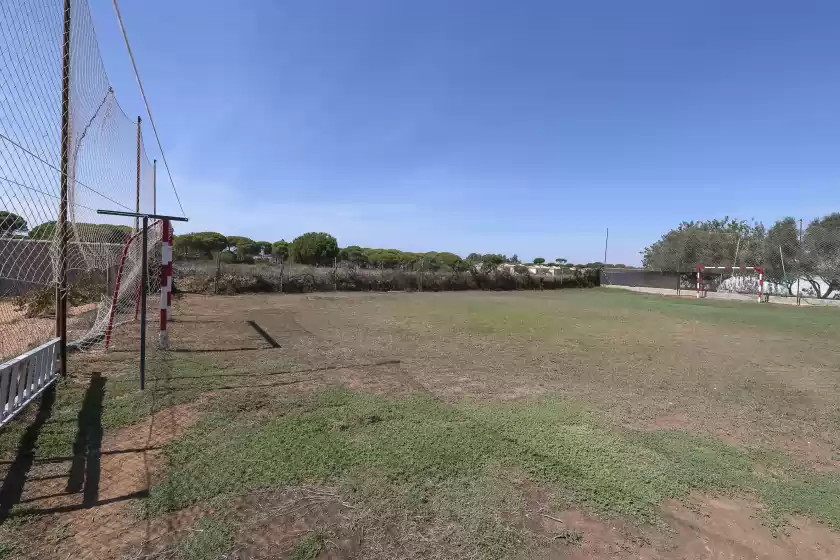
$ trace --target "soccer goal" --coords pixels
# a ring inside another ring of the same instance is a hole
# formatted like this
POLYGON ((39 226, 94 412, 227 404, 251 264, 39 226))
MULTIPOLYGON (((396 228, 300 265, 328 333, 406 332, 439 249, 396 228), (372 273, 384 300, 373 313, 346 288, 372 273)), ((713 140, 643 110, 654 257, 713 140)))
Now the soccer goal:
POLYGON ((144 276, 147 280, 147 297, 153 301, 153 308, 160 308, 160 346, 165 349, 168 344, 167 323, 171 316, 172 264, 172 229, 168 220, 156 220, 148 225, 146 252, 147 267, 145 276, 142 265, 143 255, 142 230, 133 233, 124 243, 116 267, 112 292, 104 297, 97 307, 96 317, 92 326, 85 336, 73 343, 80 350, 106 349, 111 346, 116 328, 125 323, 138 320, 141 309, 141 289, 144 276))
POLYGON ((697 298, 705 297, 707 292, 707 286, 704 280, 704 272, 708 271, 722 275, 728 270, 731 274, 731 278, 720 283, 722 287, 727 281, 731 285, 722 290, 719 286, 717 291, 728 291, 736 293, 757 293, 757 300, 760 304, 763 300, 764 284, 764 270, 762 266, 711 266, 699 265, 697 268, 697 298), (740 276, 735 276, 736 272, 744 273, 740 276))

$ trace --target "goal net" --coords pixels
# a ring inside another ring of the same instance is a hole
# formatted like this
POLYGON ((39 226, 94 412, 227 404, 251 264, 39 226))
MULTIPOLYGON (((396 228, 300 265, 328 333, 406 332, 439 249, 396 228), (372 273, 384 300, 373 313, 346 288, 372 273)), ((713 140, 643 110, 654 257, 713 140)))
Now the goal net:
MULTIPOLYGON (((107 289, 96 306, 94 319, 88 330, 69 343, 71 348, 86 351, 105 349, 114 343, 118 327, 128 322, 138 320, 141 307, 141 299, 143 272, 143 239, 142 230, 131 234, 116 254, 113 247, 98 247, 93 244, 89 244, 86 259, 91 258, 90 264, 101 258, 108 273, 107 289), (101 250, 99 256, 93 253, 101 250)), ((155 311, 159 308, 161 285, 161 261, 164 229, 162 221, 155 221, 149 224, 146 249, 148 313, 155 311)))
POLYGON ((762 266, 709 266, 701 265, 697 267, 696 282, 697 298, 705 297, 707 292, 732 293, 756 296, 759 303, 763 301, 765 291, 764 270, 762 266))

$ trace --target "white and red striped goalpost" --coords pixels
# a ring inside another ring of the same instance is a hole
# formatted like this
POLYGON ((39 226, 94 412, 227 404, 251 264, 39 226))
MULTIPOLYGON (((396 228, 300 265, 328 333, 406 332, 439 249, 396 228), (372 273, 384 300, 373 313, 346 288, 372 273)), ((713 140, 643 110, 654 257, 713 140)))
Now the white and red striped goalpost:
POLYGON ((172 261, 173 257, 172 244, 173 237, 171 224, 169 220, 163 220, 161 265, 160 270, 160 311, 159 344, 159 349, 168 349, 169 342, 167 326, 168 321, 172 319, 172 298, 171 298, 173 282, 172 276, 173 270, 172 261))
POLYGON ((704 297, 706 292, 702 280, 702 274, 704 270, 727 270, 732 271, 736 270, 757 272, 759 285, 758 290, 758 301, 760 304, 763 300, 764 276, 764 271, 762 266, 711 266, 699 265, 697 268, 697 298, 704 297))

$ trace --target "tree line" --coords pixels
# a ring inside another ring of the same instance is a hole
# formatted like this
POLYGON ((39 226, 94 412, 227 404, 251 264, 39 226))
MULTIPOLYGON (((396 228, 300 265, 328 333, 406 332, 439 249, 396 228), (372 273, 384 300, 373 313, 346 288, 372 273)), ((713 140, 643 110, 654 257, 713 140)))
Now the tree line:
MULTIPOLYGON (((542 257, 534 258, 532 262, 523 263, 517 255, 469 253, 465 258, 452 252, 410 252, 386 248, 370 248, 355 246, 339 247, 336 237, 324 232, 311 232, 302 234, 290 242, 282 239, 275 242, 256 240, 244 236, 230 235, 210 231, 174 235, 174 251, 177 258, 209 259, 251 263, 260 254, 270 256, 276 260, 311 265, 332 265, 337 262, 346 263, 363 268, 397 268, 430 270, 467 270, 472 267, 490 270, 505 264, 516 266, 538 266, 578 268, 624 267, 624 264, 604 264, 597 262, 574 264, 563 258, 548 260, 542 257)), ((46 222, 29 229, 25 219, 8 211, 0 211, 0 237, 46 240, 55 238, 57 225, 55 221, 46 222)), ((132 227, 104 224, 76 223, 73 231, 81 242, 125 243, 133 233, 132 227)))
POLYGON ((751 222, 730 218, 683 222, 642 251, 643 268, 654 270, 688 272, 699 266, 763 266, 768 280, 786 287, 791 295, 798 278, 803 279, 810 284, 815 294, 821 298, 834 297, 840 290, 840 213, 833 213, 812 221, 802 229, 794 217, 787 217, 777 220, 769 229, 762 222, 751 222))
POLYGON ((352 245, 341 248, 333 235, 323 232, 304 233, 291 241, 282 240, 274 242, 260 241, 240 236, 227 236, 217 232, 197 232, 174 236, 174 249, 177 258, 208 259, 221 259, 242 262, 250 262, 259 254, 268 255, 277 260, 317 266, 328 266, 338 263, 345 263, 362 268, 395 268, 433 270, 467 270, 471 267, 491 270, 503 264, 527 266, 533 264, 548 266, 583 267, 597 268, 602 263, 591 263, 576 265, 563 258, 548 262, 543 258, 535 258, 533 263, 522 263, 517 255, 469 253, 465 258, 452 252, 411 252, 388 248, 371 248, 352 245))
MULTIPOLYGON (((43 240, 50 240, 55 239, 58 225, 56 221, 48 221, 35 226, 30 229, 26 220, 19 215, 0 209, 0 238, 43 240)), ((92 243, 96 242, 121 244, 126 242, 134 231, 132 227, 119 225, 76 222, 69 225, 73 241, 92 243)))

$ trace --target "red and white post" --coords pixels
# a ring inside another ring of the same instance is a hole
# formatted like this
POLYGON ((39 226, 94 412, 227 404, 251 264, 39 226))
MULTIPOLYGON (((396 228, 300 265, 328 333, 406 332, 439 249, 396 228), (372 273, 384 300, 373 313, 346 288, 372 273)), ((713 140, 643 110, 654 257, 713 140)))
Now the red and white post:
POLYGON ((161 296, 160 305, 160 322, 159 345, 159 349, 167 349, 169 343, 167 325, 172 316, 171 302, 172 282, 172 260, 173 256, 172 247, 172 230, 169 220, 162 220, 162 253, 160 275, 161 296))
POLYGON ((697 286, 697 291, 696 296, 698 299, 702 297, 702 269, 705 268, 701 265, 697 267, 697 278, 696 282, 697 286))

